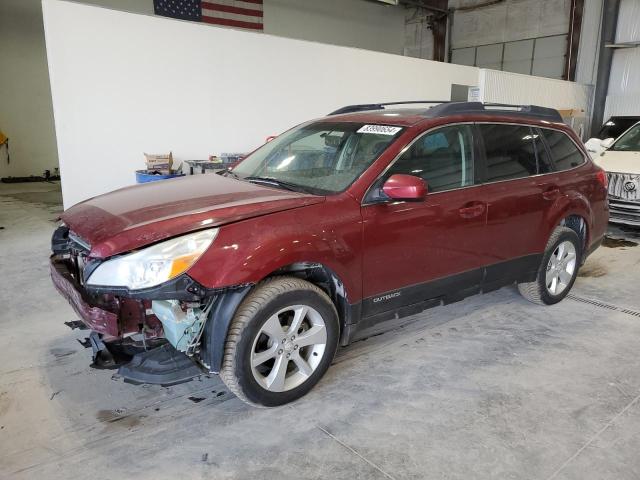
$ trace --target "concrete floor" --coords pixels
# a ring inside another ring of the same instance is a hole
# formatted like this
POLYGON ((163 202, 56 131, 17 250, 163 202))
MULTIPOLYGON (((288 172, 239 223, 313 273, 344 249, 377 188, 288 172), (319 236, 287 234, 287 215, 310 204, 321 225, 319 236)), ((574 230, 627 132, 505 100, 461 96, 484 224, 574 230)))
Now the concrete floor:
MULTIPOLYGON (((87 331, 71 330, 62 323, 76 319, 69 305, 53 290, 48 277, 49 240, 59 208, 59 186, 52 184, 0 185, 0 369, 0 477, 52 479, 92 478, 337 479, 640 479, 640 248, 633 245, 600 248, 584 267, 570 298, 553 307, 540 307, 524 301, 512 287, 412 317, 404 326, 343 349, 325 378, 307 397, 290 406, 266 410, 249 408, 230 394, 216 377, 169 388, 132 386, 111 378, 112 372, 89 369, 90 353, 75 340, 85 338, 87 331)), ((640 235, 626 234, 629 240, 640 242, 640 235)))

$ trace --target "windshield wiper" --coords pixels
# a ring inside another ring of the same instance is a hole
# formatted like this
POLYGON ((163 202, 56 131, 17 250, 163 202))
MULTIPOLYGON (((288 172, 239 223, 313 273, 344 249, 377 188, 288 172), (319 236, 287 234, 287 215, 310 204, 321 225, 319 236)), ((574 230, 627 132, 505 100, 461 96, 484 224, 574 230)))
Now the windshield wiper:
POLYGON ((229 169, 222 169, 224 170, 217 171, 216 174, 226 177, 230 175, 234 178, 236 179, 240 179, 240 178, 236 173, 229 169))
POLYGON ((274 186, 283 188, 290 191, 295 191, 308 193, 308 191, 302 186, 284 181, 271 177, 252 176, 248 176, 241 179, 251 182, 268 184, 274 186))

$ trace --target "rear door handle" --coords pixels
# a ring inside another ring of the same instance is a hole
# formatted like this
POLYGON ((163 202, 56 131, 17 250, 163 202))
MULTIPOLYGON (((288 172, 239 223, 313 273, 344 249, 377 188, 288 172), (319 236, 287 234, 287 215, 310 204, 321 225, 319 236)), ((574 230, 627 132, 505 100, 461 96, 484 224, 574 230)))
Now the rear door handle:
POLYGON ((557 198, 560 194, 560 190, 556 187, 552 187, 542 193, 542 197, 546 200, 553 200, 557 198))
POLYGON ((485 204, 479 203, 481 204, 476 204, 466 207, 460 208, 459 213, 460 217, 465 218, 474 218, 479 216, 483 214, 485 210, 485 204))

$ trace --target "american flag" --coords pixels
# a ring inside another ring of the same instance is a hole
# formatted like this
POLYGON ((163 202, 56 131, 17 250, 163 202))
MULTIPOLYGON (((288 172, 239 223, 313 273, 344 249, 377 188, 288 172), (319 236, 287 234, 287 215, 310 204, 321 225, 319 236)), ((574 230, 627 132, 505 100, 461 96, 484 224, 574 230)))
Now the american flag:
POLYGON ((154 0, 154 8, 155 14, 179 19, 197 21, 217 25, 261 31, 263 30, 263 0, 216 0, 212 1, 194 0, 154 0))

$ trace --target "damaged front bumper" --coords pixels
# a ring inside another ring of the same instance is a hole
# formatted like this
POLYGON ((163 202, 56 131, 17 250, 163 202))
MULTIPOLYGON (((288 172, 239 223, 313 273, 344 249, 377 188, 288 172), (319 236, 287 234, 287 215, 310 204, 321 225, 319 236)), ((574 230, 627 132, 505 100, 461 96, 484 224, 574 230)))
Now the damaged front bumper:
POLYGON ((83 344, 94 349, 94 366, 109 368, 121 365, 121 375, 135 383, 151 383, 172 384, 190 375, 194 376, 204 372, 217 373, 221 368, 227 331, 238 306, 252 285, 248 284, 212 289, 203 286, 185 273, 154 287, 136 290, 116 286, 112 287, 87 285, 86 280, 103 260, 89 255, 92 247, 71 232, 67 226, 62 225, 53 233, 50 271, 54 286, 62 296, 66 298, 83 323, 93 332, 83 344))
MULTIPOLYGON (((175 349, 165 338, 162 322, 155 315, 150 307, 154 301, 150 299, 120 297, 113 294, 122 292, 92 291, 83 286, 76 267, 77 263, 72 256, 55 254, 51 257, 50 266, 51 278, 56 289, 69 303, 84 325, 92 331, 84 345, 93 349, 93 366, 99 368, 119 368, 118 374, 126 381, 137 384, 148 383, 171 385, 184 382, 204 373, 201 366, 195 362, 193 357, 175 349)), ((193 293, 184 291, 182 295, 192 299, 193 293)), ((168 291, 173 290, 177 282, 173 282, 168 291)), ((159 297, 167 294, 166 287, 159 297)))
POLYGON ((69 302, 73 309, 87 327, 94 331, 110 337, 118 337, 120 332, 118 318, 119 303, 115 298, 108 302, 97 303, 96 299, 91 299, 81 288, 79 284, 72 274, 69 264, 65 259, 55 257, 55 255, 51 257, 50 268, 51 276, 54 286, 61 295, 69 302))

